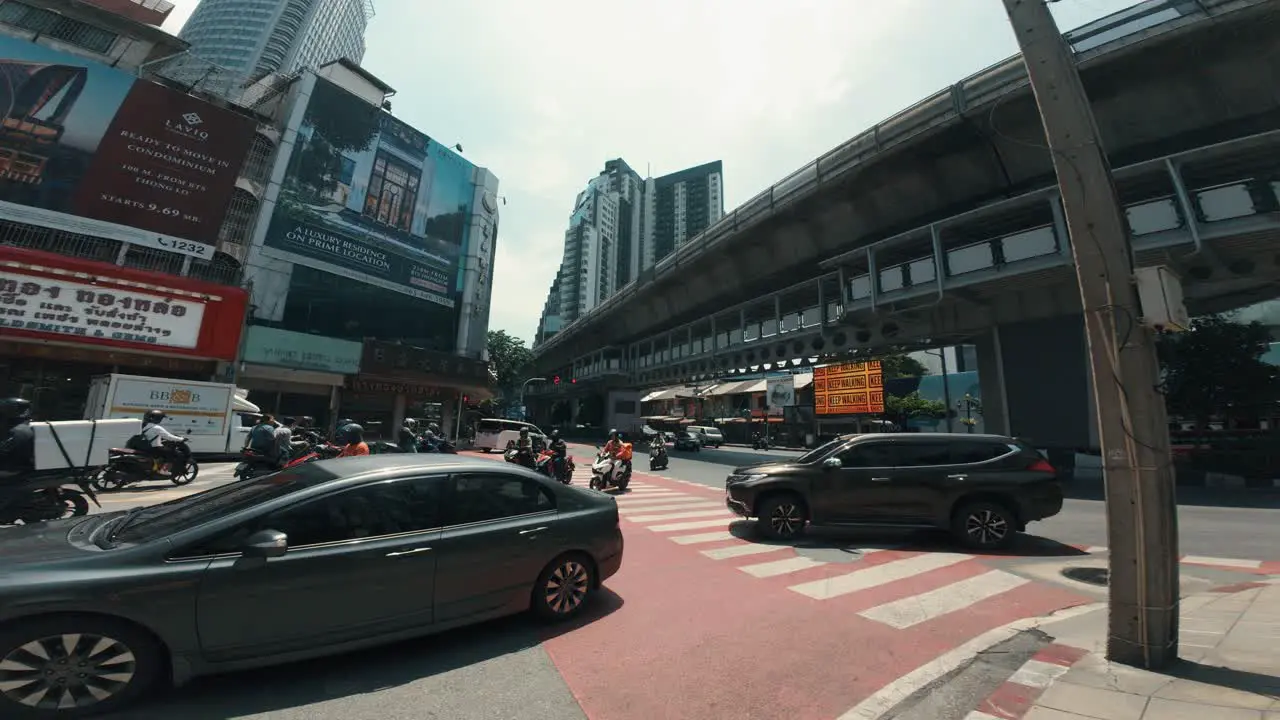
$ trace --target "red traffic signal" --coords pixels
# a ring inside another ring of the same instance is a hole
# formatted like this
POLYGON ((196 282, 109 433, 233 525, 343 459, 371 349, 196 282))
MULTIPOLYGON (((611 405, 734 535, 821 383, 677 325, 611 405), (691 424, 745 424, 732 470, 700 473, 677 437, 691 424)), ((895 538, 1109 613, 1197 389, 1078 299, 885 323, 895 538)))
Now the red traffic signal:
POLYGON ((558 385, 559 383, 560 385, 561 380, 560 376, 557 375, 553 377, 553 383, 558 385))
POLYGON ((574 384, 576 384, 576 378, 572 379, 571 378, 571 383, 574 384))
POLYGON ((468 402, 469 398, 468 395, 463 394, 465 395, 462 396, 462 401, 464 404, 468 402))

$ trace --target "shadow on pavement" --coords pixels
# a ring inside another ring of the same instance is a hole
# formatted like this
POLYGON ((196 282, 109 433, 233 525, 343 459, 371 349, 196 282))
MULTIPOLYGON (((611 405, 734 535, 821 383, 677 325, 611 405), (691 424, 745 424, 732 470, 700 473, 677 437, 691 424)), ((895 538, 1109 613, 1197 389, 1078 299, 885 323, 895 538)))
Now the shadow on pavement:
MULTIPOLYGON (((1231 488, 1186 487, 1176 487, 1177 504, 1185 506, 1220 507, 1262 509, 1280 509, 1280 489, 1264 488, 1249 489, 1231 488)), ((1068 499, 1105 501, 1105 487, 1102 479, 1091 479, 1073 478, 1063 484, 1065 494, 1068 499)))
POLYGON ((1280 678, 1264 674, 1218 666, 1208 665, 1185 659, 1181 659, 1166 672, 1174 677, 1258 695, 1270 696, 1280 699, 1280 678))
POLYGON ((537 646, 543 641, 563 635, 616 612, 625 604, 622 597, 603 586, 581 616, 564 624, 546 625, 525 614, 385 646, 291 664, 199 678, 187 686, 170 690, 129 710, 103 717, 113 720, 137 720, 161 718, 181 718, 185 720, 214 720, 262 714, 390 689, 537 646))
POLYGON ((771 462, 785 462, 793 460, 803 454, 799 452, 784 455, 766 451, 753 451, 745 448, 740 450, 736 449, 705 449, 698 451, 669 451, 670 458, 734 467, 760 464, 771 462))
MULTIPOLYGON (((846 552, 857 550, 897 550, 915 552, 968 552, 943 531, 923 529, 867 528, 810 528, 803 538, 793 541, 777 541, 764 538, 753 522, 737 521, 729 524, 729 532, 738 538, 758 544, 786 546, 792 547, 799 552, 807 550, 842 550, 846 552)), ((1023 533, 1018 535, 1012 548, 971 554, 993 557, 1074 557, 1088 555, 1084 551, 1048 538, 1023 533)))

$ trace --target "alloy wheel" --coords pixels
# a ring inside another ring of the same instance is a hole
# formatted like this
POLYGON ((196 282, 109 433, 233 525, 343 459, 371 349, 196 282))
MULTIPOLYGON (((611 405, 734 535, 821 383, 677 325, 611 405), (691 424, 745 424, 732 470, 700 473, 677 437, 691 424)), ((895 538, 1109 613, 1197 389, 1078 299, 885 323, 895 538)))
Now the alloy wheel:
POLYGON ((985 546, 999 544, 1009 533, 1009 524, 999 513, 986 509, 971 512, 966 519, 965 532, 978 543, 985 546))
POLYGON ((805 521, 798 508, 794 503, 784 502, 775 506, 769 518, 770 526, 774 533, 781 537, 788 537, 798 532, 805 521))
POLYGON ((59 710, 88 707, 113 698, 125 689, 135 677, 138 665, 133 651, 120 640, 100 635, 69 633, 30 641, 10 651, 0 662, 0 693, 12 702, 32 709, 59 710))
POLYGON ((590 576, 585 566, 577 560, 565 560, 549 576, 544 587, 544 597, 547 607, 557 615, 567 615, 578 609, 584 602, 589 589, 590 576))

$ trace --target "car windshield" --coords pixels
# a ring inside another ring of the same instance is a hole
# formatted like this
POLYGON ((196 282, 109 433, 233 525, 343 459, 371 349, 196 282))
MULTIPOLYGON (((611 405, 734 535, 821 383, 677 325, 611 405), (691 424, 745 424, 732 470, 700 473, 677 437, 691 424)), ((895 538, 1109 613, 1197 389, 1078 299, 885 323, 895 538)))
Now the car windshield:
POLYGON ((235 482, 175 500, 141 509, 131 519, 125 520, 114 540, 123 543, 139 543, 159 538, 227 516, 244 509, 315 486, 339 476, 313 462, 283 471, 246 480, 235 482))
POLYGON ((794 462, 804 464, 815 462, 825 456, 845 442, 844 438, 837 438, 812 450, 796 459, 794 462))

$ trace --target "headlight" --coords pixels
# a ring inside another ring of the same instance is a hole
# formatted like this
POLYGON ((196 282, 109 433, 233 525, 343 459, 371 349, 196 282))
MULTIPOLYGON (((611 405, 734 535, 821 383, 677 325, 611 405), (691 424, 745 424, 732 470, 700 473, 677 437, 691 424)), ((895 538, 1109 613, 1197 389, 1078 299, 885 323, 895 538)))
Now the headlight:
POLYGON ((732 475, 727 478, 726 485, 740 484, 757 480, 767 477, 762 474, 754 474, 752 475, 732 475))

